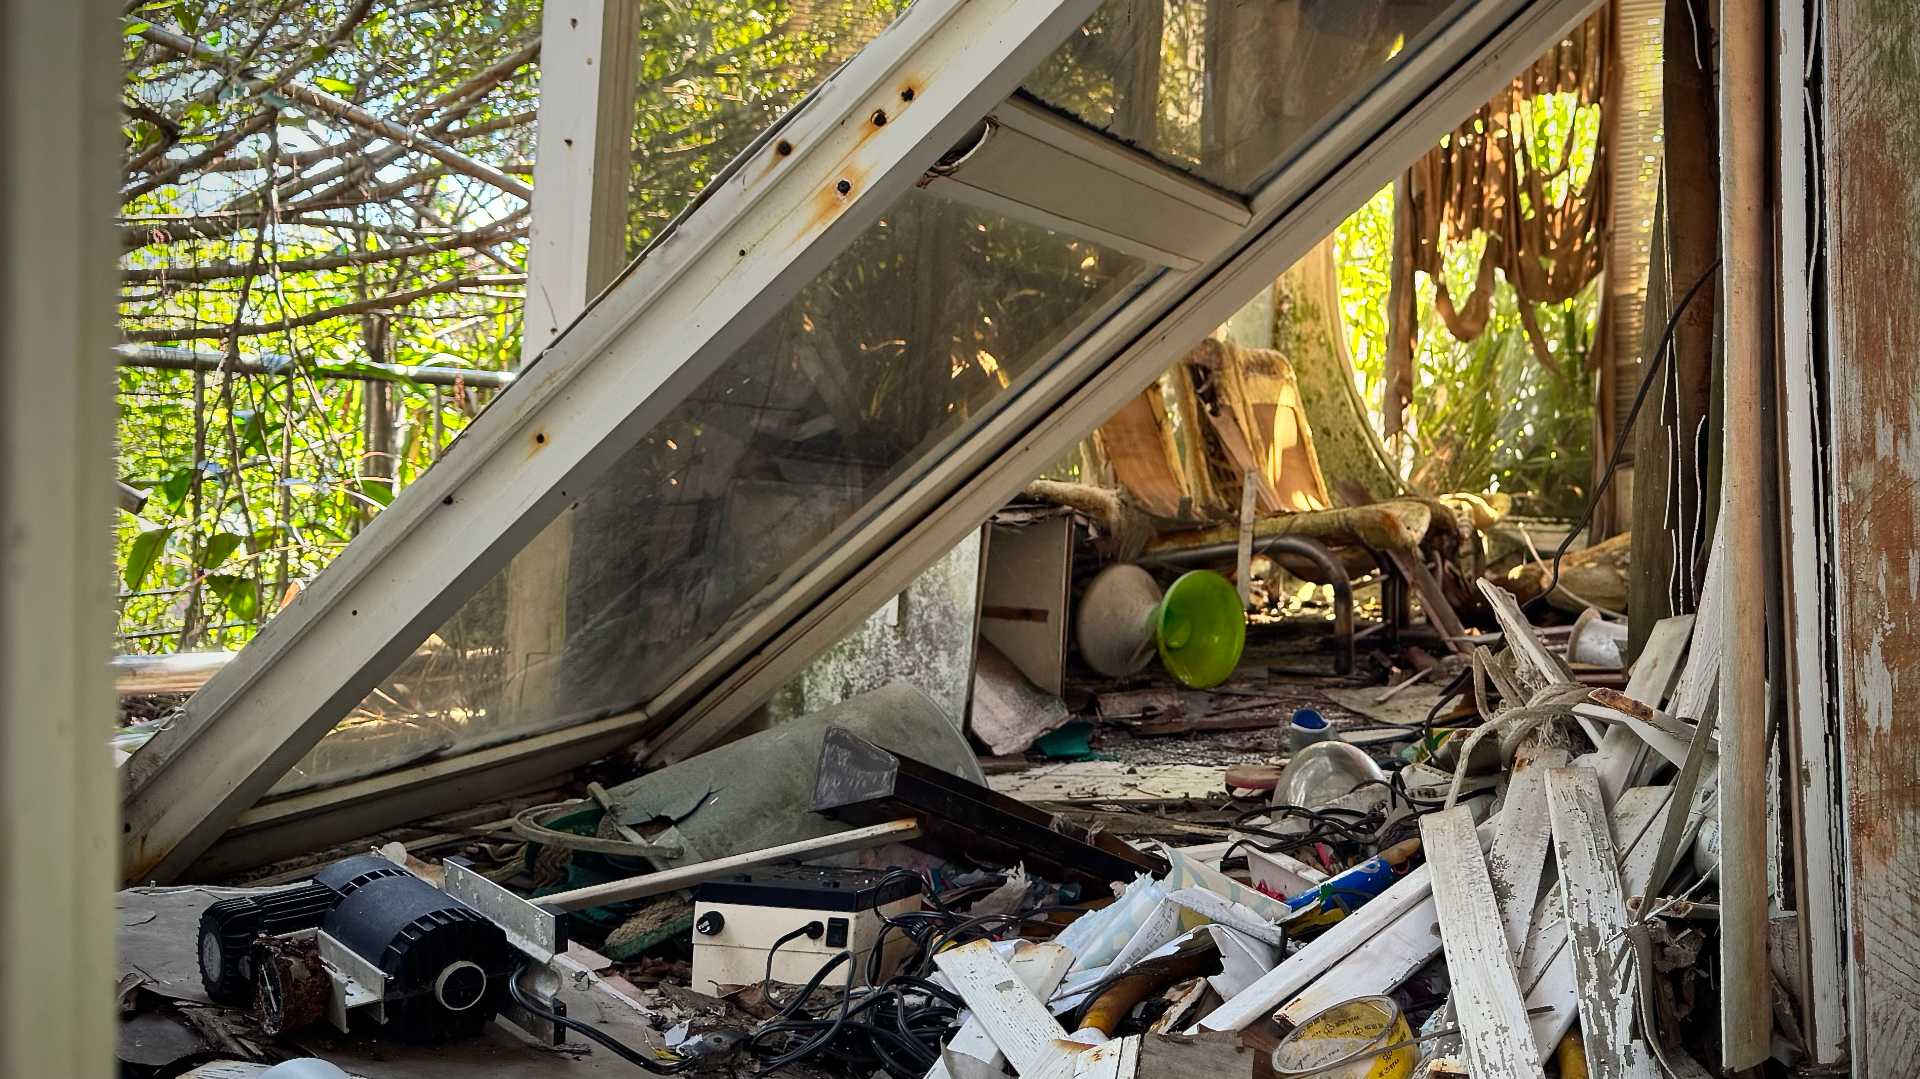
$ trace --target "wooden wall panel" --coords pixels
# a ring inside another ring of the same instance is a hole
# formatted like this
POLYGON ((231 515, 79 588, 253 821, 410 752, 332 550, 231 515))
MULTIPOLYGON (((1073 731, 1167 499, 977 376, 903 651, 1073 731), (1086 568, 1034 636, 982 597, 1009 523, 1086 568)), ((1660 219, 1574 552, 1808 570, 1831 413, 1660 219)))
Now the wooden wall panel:
POLYGON ((1920 12, 1904 0, 1827 0, 1826 134, 1829 318, 1835 493, 1838 657, 1850 882, 1854 1075, 1872 1078, 1910 1076, 1920 1053, 1920 787, 1920 301, 1920 127, 1920 12))

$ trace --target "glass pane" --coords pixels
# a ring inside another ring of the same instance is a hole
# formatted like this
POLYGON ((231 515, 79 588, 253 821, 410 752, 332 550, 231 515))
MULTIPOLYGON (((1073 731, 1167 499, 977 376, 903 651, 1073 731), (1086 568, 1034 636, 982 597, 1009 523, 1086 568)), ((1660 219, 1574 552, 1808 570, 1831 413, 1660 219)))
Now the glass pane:
POLYGON ((1454 0, 1105 0, 1099 10, 1024 84, 1026 92, 1165 161, 1229 190, 1247 194, 1312 130, 1365 90, 1454 0))
POLYGON ((629 255, 641 249, 763 131, 882 30, 907 6, 906 0, 783 0, 692 5, 648 0, 639 4, 632 167, 629 188, 629 255))
POLYGON ((914 189, 618 463, 604 482, 477 595, 277 789, 336 782, 456 748, 469 749, 628 710, 663 689, 733 627, 753 616, 781 585, 805 573, 891 484, 926 467, 1021 385, 1034 379, 1093 312, 1143 284, 1153 270, 1127 256, 914 189), (558 645, 539 646, 541 619, 563 627, 558 645))

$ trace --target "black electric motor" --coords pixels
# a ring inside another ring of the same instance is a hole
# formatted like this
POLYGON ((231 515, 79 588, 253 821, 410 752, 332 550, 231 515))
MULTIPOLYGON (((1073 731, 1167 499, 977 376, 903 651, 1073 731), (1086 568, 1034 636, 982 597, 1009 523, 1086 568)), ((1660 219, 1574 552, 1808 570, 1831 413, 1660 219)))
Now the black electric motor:
POLYGON ((317 873, 312 884, 275 895, 227 900, 210 907, 202 917, 200 932, 201 971, 210 997, 242 1005, 251 999, 255 975, 247 954, 254 938, 319 928, 385 975, 386 1028, 405 1040, 432 1042, 475 1035, 497 1012, 505 995, 505 979, 512 975, 517 958, 497 925, 455 898, 383 858, 369 855, 346 859, 317 873))

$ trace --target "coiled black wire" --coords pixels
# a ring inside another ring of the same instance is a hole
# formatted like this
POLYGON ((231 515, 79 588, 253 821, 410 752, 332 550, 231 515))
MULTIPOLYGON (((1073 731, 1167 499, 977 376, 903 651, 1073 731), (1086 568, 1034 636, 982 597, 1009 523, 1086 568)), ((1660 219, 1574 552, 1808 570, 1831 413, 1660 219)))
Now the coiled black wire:
POLYGON ((866 986, 855 986, 855 961, 850 951, 841 951, 826 961, 792 998, 783 1003, 767 998, 780 1010, 748 1036, 746 1050, 762 1060, 761 1075, 804 1058, 868 1074, 878 1068, 894 1079, 920 1079, 939 1061, 941 1047, 957 1032, 964 1003, 957 995, 927 979, 936 953, 949 946, 973 940, 998 938, 1058 908, 1044 907, 1022 913, 960 914, 950 907, 951 896, 938 895, 910 870, 897 870, 918 880, 931 908, 886 917, 866 959, 866 986), (882 968, 887 941, 893 933, 906 934, 915 948, 890 977, 882 968), (847 969, 837 992, 822 988, 831 974, 844 963, 847 969))

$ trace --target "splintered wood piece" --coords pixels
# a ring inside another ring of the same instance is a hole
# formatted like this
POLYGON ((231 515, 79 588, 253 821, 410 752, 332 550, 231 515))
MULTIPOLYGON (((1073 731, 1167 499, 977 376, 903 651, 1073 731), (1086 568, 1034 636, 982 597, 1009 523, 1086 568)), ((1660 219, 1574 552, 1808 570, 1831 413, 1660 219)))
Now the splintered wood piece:
POLYGON ((1513 594, 1484 578, 1476 582, 1501 628, 1507 649, 1518 659, 1516 672, 1528 691, 1535 691, 1547 685, 1570 683, 1575 680, 1562 660, 1547 649, 1522 611, 1513 594))
POLYGON ((1534 910, 1549 856, 1549 825, 1546 810, 1545 778, 1547 770, 1566 765, 1569 756, 1564 749, 1524 749, 1507 786, 1494 840, 1486 859, 1513 963, 1519 963, 1533 922, 1534 910))
POLYGON ((1421 828, 1453 993, 1452 1002, 1471 1072, 1477 1076, 1544 1077, 1501 921, 1492 884, 1468 808, 1461 806, 1422 817, 1421 828))
POLYGON ((1138 1035, 1119 1038, 1081 1052, 1076 1059, 1073 1074, 1074 1079, 1133 1079, 1138 1069, 1142 1040, 1138 1035))
POLYGON ((1658 1079, 1658 1072, 1647 1045, 1632 1030, 1637 975, 1626 936, 1626 911, 1612 833, 1606 819, 1597 776, 1591 768, 1557 768, 1547 773, 1548 804, 1561 879, 1561 889, 1572 961, 1580 988, 1578 1008, 1591 1079, 1658 1079))

